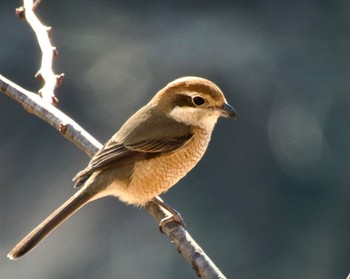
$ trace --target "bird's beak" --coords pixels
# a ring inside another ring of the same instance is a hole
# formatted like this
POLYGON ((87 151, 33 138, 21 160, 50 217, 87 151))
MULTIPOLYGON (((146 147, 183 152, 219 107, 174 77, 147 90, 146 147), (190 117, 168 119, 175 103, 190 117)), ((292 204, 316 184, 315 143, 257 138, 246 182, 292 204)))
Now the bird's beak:
POLYGON ((237 118, 237 114, 233 107, 227 103, 223 103, 225 104, 220 108, 221 114, 221 116, 228 118, 234 118, 236 120, 237 118))

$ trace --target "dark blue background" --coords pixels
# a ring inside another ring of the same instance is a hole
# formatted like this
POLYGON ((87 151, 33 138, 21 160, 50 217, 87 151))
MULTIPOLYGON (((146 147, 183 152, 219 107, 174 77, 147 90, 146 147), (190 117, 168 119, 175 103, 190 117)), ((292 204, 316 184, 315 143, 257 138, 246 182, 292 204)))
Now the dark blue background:
MULTIPOLYGON (((44 23, 53 27, 52 40, 60 54, 54 65, 56 73, 64 72, 66 76, 62 86, 57 91, 61 109, 72 117, 102 142, 106 141, 132 113, 142 106, 165 84, 180 76, 195 75, 211 79, 219 85, 240 116, 236 122, 221 120, 216 128, 206 155, 196 168, 163 198, 181 212, 191 233, 228 278, 315 279, 345 278, 350 271, 349 183, 350 179, 350 60, 350 1, 271 1, 265 0, 231 1, 42 1, 37 12, 44 23)), ((195 278, 193 271, 176 252, 165 236, 159 234, 157 226, 145 212, 125 205, 112 198, 107 198, 88 205, 76 214, 51 235, 34 251, 19 261, 11 262, 5 256, 12 246, 73 193, 71 178, 88 163, 88 158, 50 126, 24 111, 18 104, 1 94, 0 105, 0 278, 195 278)), ((0 52, 0 73, 29 90, 37 92, 41 84, 33 77, 40 66, 40 51, 33 33, 27 24, 18 20, 14 14, 17 3, 1 3, 0 52)))

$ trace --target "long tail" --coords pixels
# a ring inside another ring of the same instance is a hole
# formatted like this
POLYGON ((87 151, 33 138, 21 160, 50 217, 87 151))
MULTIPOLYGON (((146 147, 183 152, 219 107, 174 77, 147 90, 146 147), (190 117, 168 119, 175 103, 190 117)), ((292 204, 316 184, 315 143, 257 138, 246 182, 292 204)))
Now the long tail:
POLYGON ((12 249, 7 256, 12 260, 19 258, 31 250, 41 241, 53 231, 57 227, 64 221, 80 208, 87 203, 92 199, 94 195, 89 191, 87 191, 83 188, 74 195, 63 204, 48 217, 32 231, 25 237, 12 249))

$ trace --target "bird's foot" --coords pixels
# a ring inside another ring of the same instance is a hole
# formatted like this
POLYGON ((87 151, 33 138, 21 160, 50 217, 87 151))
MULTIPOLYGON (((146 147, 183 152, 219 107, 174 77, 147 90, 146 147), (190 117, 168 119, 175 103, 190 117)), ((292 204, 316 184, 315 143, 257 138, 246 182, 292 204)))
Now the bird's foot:
POLYGON ((173 210, 172 215, 166 217, 161 220, 159 224, 159 229, 161 233, 165 234, 164 230, 167 224, 172 223, 170 222, 175 222, 180 225, 184 227, 186 230, 186 225, 183 219, 179 213, 177 211, 173 210))
POLYGON ((153 201, 154 202, 167 211, 171 214, 161 220, 159 224, 159 228, 162 233, 164 233, 164 229, 166 225, 172 222, 176 222, 177 223, 185 228, 186 228, 185 222, 179 213, 168 205, 163 202, 161 198, 157 196, 157 197, 154 198, 153 201))

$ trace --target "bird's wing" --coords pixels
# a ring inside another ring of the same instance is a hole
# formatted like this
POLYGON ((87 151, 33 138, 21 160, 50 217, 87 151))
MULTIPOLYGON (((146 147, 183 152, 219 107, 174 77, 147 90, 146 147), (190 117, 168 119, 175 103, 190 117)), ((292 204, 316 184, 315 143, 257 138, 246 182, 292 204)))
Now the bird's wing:
POLYGON ((101 149, 92 159, 86 169, 83 170, 76 175, 72 180, 76 182, 75 187, 81 186, 90 176, 94 172, 112 167, 116 167, 136 162, 142 160, 153 158, 163 154, 171 153, 181 148, 189 143, 194 135, 190 133, 185 135, 177 137, 153 140, 143 140, 139 142, 127 144, 123 143, 118 143, 111 140, 104 146, 101 149))
POLYGON ((156 157, 164 154, 173 152, 183 147, 189 143, 193 137, 193 133, 191 127, 166 116, 164 113, 149 105, 146 105, 133 115, 121 128, 94 156, 87 167, 76 175, 72 180, 76 182, 75 187, 82 185, 94 172, 112 167, 114 168, 139 161, 156 157))

